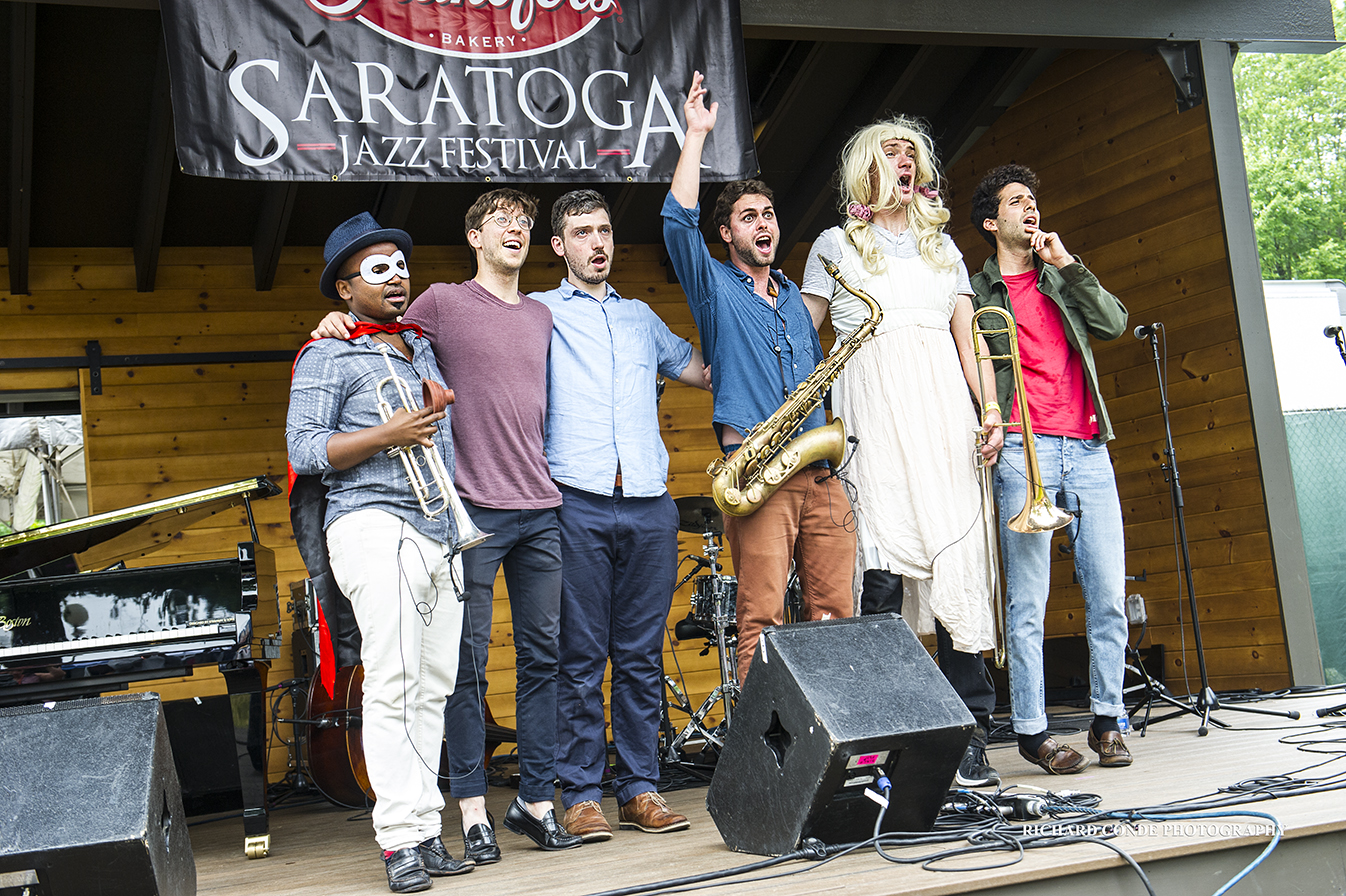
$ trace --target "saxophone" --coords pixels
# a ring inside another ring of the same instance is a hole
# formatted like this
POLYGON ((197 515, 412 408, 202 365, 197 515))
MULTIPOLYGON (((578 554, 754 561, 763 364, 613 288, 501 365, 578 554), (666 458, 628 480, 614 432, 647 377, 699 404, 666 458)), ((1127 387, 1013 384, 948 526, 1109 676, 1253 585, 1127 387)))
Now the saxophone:
POLYGON ((786 441, 819 405, 848 360, 873 333, 882 319, 882 312, 877 302, 865 292, 849 285, 833 262, 819 255, 826 271, 838 284, 864 302, 869 311, 869 318, 853 332, 842 338, 841 347, 824 359, 769 418, 748 431, 741 446, 730 457, 716 459, 706 470, 712 478, 712 498, 723 513, 738 517, 749 515, 761 507, 780 486, 803 467, 825 459, 835 468, 843 462, 846 444, 845 423, 838 417, 830 424, 807 431, 792 440, 786 441))

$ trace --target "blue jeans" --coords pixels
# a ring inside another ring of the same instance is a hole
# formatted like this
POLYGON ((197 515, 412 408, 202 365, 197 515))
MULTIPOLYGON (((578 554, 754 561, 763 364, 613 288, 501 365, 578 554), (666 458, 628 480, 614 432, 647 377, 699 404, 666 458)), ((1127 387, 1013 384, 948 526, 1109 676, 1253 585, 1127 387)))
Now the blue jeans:
POLYGON ((565 809, 585 800, 602 800, 601 784, 607 758, 603 691, 604 672, 611 657, 611 726, 617 753, 613 788, 619 804, 656 789, 659 779, 658 738, 663 692, 662 646, 677 568, 678 513, 669 494, 649 498, 598 495, 561 485, 563 503, 559 513, 564 563, 561 633, 561 673, 558 687, 557 766, 565 809))
POLYGON ((503 565, 510 606, 516 656, 516 721, 520 779, 519 796, 527 802, 551 801, 555 795, 556 695, 558 669, 561 567, 560 538, 556 509, 508 510, 485 508, 464 501, 473 523, 492 537, 462 554, 466 596, 456 687, 444 711, 451 794, 458 799, 486 795, 487 783, 483 763, 485 674, 492 623, 493 588, 497 573, 503 565))
MULTIPOLYGON (((1105 444, 1060 436, 1036 435, 1035 446, 1044 488, 1050 501, 1063 491, 1067 509, 1078 510, 1078 519, 1063 531, 1073 535, 1075 567, 1085 602, 1086 635, 1090 651, 1091 712, 1098 716, 1119 717, 1125 713, 1122 694, 1125 649, 1129 634, 1125 610, 1125 557, 1121 511, 1112 464, 1105 444)), ((995 470, 1001 544, 1006 574, 1009 669, 1013 728, 1018 735, 1034 735, 1046 730, 1043 647, 1045 613, 1050 587, 1051 533, 1015 533, 1004 524, 1023 508, 1027 489, 1022 435, 1010 432, 995 470)))

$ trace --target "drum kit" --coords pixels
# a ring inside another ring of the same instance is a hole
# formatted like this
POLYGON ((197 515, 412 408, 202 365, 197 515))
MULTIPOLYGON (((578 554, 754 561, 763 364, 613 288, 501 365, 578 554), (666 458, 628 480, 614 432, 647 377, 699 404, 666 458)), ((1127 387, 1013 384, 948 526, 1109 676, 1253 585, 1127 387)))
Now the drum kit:
MULTIPOLYGON (((682 687, 670 676, 665 676, 668 693, 668 706, 687 715, 688 719, 681 731, 674 731, 671 721, 666 720, 663 759, 668 762, 705 766, 714 761, 723 745, 740 691, 737 663, 737 578, 723 574, 719 558, 724 549, 721 540, 724 529, 723 515, 712 499, 703 495, 675 498, 681 531, 700 534, 704 542, 700 555, 689 555, 695 566, 675 587, 675 592, 690 580, 693 586, 688 616, 675 625, 674 635, 678 642, 705 640, 702 656, 714 649, 719 662, 720 682, 698 707, 694 708, 682 687)), ((785 621, 790 622, 800 619, 802 596, 798 580, 792 570, 785 598, 785 621)))
POLYGON ((695 566, 675 587, 675 592, 690 580, 693 585, 690 613, 675 625, 675 637, 680 642, 705 638, 705 653, 715 649, 718 658, 721 682, 697 708, 693 708, 685 692, 671 676, 664 676, 669 694, 669 708, 679 710, 689 717, 681 731, 674 733, 671 721, 666 724, 663 751, 665 761, 683 764, 691 760, 703 765, 711 758, 722 747, 740 687, 737 674, 736 577, 723 575, 719 557, 722 552, 723 515, 712 499, 703 495, 675 498, 681 531, 700 534, 704 541, 700 556, 689 555, 695 566), (716 723, 710 714, 722 706, 720 722, 716 723), (707 574, 698 575, 703 569, 710 570, 707 574))

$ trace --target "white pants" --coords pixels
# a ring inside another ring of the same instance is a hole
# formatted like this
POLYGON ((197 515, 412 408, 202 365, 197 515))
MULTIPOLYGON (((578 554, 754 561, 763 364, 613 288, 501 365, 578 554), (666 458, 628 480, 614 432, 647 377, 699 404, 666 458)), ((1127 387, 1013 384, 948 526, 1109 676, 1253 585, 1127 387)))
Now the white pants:
MULTIPOLYGON (((445 547, 396 517, 382 510, 363 510, 342 517, 327 529, 326 536, 334 578, 352 604, 362 639, 361 657, 364 671, 362 739, 369 780, 377 798, 372 814, 377 843, 383 850, 397 850, 439 835, 444 801, 437 782, 446 697, 454 689, 463 611, 453 586, 445 547)), ((452 575, 462 582, 461 561, 454 559, 452 575)))

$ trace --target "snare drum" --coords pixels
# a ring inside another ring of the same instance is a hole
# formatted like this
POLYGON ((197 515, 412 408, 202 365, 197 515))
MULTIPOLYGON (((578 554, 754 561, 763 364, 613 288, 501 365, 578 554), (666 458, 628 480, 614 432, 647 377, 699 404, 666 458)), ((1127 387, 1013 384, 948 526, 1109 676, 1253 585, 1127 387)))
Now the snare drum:
POLYGON ((726 629, 733 629, 736 625, 736 601, 737 583, 735 577, 719 575, 704 575, 695 578, 693 582, 694 587, 691 602, 693 618, 705 628, 713 630, 717 622, 726 629))

